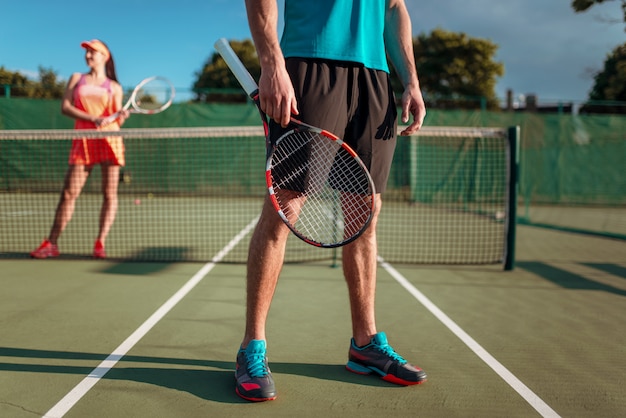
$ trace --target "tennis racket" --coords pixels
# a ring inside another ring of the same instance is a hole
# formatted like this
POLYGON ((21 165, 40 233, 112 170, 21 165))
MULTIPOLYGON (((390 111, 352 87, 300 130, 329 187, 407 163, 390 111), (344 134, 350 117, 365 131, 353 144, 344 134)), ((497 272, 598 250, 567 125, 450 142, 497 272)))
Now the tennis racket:
POLYGON ((269 138, 269 125, 267 116, 260 107, 257 84, 230 46, 227 40, 223 38, 215 42, 215 47, 248 95, 252 98, 260 113, 266 136, 267 155, 265 176, 270 200, 282 220, 297 237, 314 246, 329 248, 338 247, 353 241, 367 229, 372 218, 375 202, 375 187, 367 168, 355 152, 342 140, 330 132, 305 124, 292 117, 287 131, 272 143, 269 138))
POLYGON ((142 80, 134 89, 122 110, 115 113, 109 116, 102 121, 102 126, 112 122, 118 118, 122 111, 128 110, 132 113, 149 114, 159 113, 167 109, 172 103, 175 96, 175 89, 169 80, 163 77, 158 76, 154 76, 142 80))

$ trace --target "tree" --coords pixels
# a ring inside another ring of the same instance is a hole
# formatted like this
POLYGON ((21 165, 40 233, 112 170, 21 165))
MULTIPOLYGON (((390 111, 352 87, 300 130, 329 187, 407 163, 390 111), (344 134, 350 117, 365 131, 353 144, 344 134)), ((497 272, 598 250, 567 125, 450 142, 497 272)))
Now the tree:
POLYGON ((495 90, 498 77, 504 75, 504 64, 494 61, 494 56, 498 48, 496 44, 488 40, 470 37, 463 33, 455 33, 446 31, 442 29, 435 29, 429 35, 421 34, 414 41, 415 60, 422 88, 429 106, 443 108, 474 108, 482 106, 481 100, 485 101, 488 108, 494 109, 500 107, 495 90))
MULTIPOLYGON (((208 102, 218 101, 235 102, 246 102, 247 96, 225 62, 216 51, 207 61, 200 72, 196 73, 197 79, 193 87, 195 94, 195 101, 208 102)), ((230 41, 231 46, 242 62, 254 78, 258 80, 261 71, 259 62, 253 42, 250 40, 242 41, 230 41)))
MULTIPOLYGON (((571 5, 575 12, 579 13, 587 11, 590 8, 595 5, 610 1, 615 1, 613 0, 572 0, 571 5)), ((621 0, 621 6, 623 14, 622 19, 625 24, 626 22, 626 0, 621 0)), ((626 26, 625 29, 626 32, 626 26)))
POLYGON ((37 98, 62 99, 65 89, 65 81, 59 80, 57 74, 51 69, 47 69, 43 67, 39 67, 39 82, 35 84, 33 94, 29 97, 37 98))
MULTIPOLYGON (((589 98, 590 102, 597 101, 626 102, 626 43, 616 47, 607 57, 604 63, 604 68, 595 75, 594 80, 594 85, 590 93, 589 98)), ((597 106, 592 103, 588 103, 580 110, 584 112, 605 113, 626 113, 626 106, 609 105, 597 106)))
POLYGON ((48 69, 41 67, 39 69, 39 80, 35 81, 31 80, 26 76, 18 72, 7 71, 4 67, 0 67, 0 85, 4 85, 8 86, 11 97, 45 98, 58 99, 63 96, 65 85, 63 81, 59 80, 57 75, 52 69, 48 69))
MULTIPOLYGON (((604 68, 595 75, 594 80, 594 85, 589 95, 590 103, 585 104, 580 112, 599 113, 626 113, 626 106, 610 105, 602 105, 592 103, 600 101, 626 102, 626 43, 616 47, 607 57, 604 63, 604 68)), ((595 5, 614 0, 572 0, 571 5, 575 12, 580 13, 586 11, 595 5)), ((622 20, 626 24, 626 0, 621 0, 622 20)))
MULTIPOLYGON (((498 46, 487 40, 470 38, 466 35, 447 32, 439 29, 432 32, 430 36, 422 35, 414 40, 416 63, 422 87, 430 98, 429 107, 481 107, 481 99, 485 99, 488 107, 495 108, 499 105, 495 92, 496 77, 504 74, 503 64, 492 61, 498 46)), ((242 102, 248 100, 236 79, 218 53, 214 53, 207 61, 200 72, 196 74, 197 80, 194 84, 195 100, 204 102, 211 101, 235 101, 242 102)), ((254 45, 250 39, 242 41, 231 41, 231 46, 256 80, 260 74, 260 66, 254 45)), ((392 85, 396 93, 401 94, 403 88, 394 69, 390 65, 392 85)))
MULTIPOLYGON (((12 72, 6 69, 2 66, 0 69, 0 85, 5 86, 9 89, 11 96, 22 97, 29 97, 29 92, 32 88, 32 82, 27 77, 22 74, 18 72, 12 72)), ((1 92, 4 94, 4 91, 1 92)))

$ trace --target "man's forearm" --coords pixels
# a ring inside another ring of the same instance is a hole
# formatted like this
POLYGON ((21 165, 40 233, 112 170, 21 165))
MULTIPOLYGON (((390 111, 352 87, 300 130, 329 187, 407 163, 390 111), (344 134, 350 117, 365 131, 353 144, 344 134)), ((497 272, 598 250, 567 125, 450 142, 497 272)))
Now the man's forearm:
POLYGON ((245 0, 249 26, 251 33, 259 58, 260 64, 262 69, 268 66, 276 66, 277 62, 282 62, 284 61, 280 47, 277 30, 278 14, 278 8, 276 0, 245 0))

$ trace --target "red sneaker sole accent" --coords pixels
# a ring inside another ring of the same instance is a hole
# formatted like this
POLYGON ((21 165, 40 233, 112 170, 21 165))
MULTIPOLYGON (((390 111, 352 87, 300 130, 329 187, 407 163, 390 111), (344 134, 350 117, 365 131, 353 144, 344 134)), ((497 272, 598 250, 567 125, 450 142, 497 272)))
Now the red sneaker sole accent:
MULTIPOLYGON (((381 379, 391 383, 404 386, 408 386, 415 385, 423 383, 427 381, 427 379, 422 380, 416 382, 403 380, 389 374, 380 377, 381 379)), ((363 372, 352 369, 346 365, 346 370, 356 374, 363 375, 369 375, 375 372, 363 372)))
POLYGON ((30 256, 35 259, 41 259, 54 258, 59 257, 59 254, 50 254, 40 255, 31 253, 30 256))
POLYGON ((426 382, 426 379, 419 381, 415 382, 413 381, 408 381, 401 379, 389 374, 385 375, 387 376, 382 377, 382 379, 388 382, 393 383, 399 385, 407 386, 420 384, 426 382))
POLYGON ((275 400, 278 397, 276 396, 275 396, 267 398, 256 398, 244 396, 244 395, 240 393, 238 389, 236 389, 236 391, 237 395, 246 400, 254 402, 259 402, 275 400))

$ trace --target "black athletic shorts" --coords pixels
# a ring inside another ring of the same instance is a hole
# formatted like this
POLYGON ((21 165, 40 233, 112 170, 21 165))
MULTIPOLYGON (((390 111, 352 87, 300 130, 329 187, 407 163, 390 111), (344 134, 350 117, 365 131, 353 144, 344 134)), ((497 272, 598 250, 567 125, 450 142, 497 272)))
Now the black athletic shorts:
MULTIPOLYGON (((298 119, 305 123, 321 128, 333 133, 342 139, 355 150, 370 172, 378 194, 385 190, 396 144, 397 112, 388 72, 368 69, 356 63, 329 60, 288 58, 286 65, 294 86, 299 112, 298 119)), ((270 121, 270 137, 274 142, 286 131, 280 125, 270 121)))

